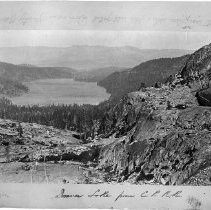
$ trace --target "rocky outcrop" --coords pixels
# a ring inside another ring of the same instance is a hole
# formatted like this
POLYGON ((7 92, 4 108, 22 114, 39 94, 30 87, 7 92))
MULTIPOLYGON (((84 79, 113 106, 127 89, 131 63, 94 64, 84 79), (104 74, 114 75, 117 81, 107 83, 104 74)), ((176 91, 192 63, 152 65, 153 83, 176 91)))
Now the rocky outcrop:
POLYGON ((61 151, 61 150, 52 151, 52 150, 45 151, 45 153, 37 153, 35 159, 40 162, 51 161, 57 162, 60 161, 77 161, 85 163, 91 162, 89 161, 95 162, 97 161, 99 154, 99 147, 95 146, 75 146, 77 147, 72 147, 66 148, 66 149, 61 151))
POLYGON ((200 105, 207 106, 211 106, 211 90, 210 86, 211 72, 211 44, 210 44, 201 48, 191 55, 187 61, 186 64, 180 73, 186 84, 188 84, 195 93, 200 105))
POLYGON ((181 75, 191 87, 192 89, 196 90, 205 89, 209 87, 209 83, 211 76, 211 44, 210 44, 201 48, 191 55, 187 61, 185 67, 182 69, 181 74, 181 75))
POLYGON ((122 137, 103 147, 101 151, 101 158, 99 168, 108 172, 111 177, 115 178, 119 181, 126 181, 140 183, 180 184, 186 183, 190 178, 198 173, 202 170, 210 166, 211 162, 211 128, 211 108, 207 107, 200 107, 193 93, 191 88, 185 85, 178 84, 173 88, 170 86, 163 86, 160 88, 148 88, 142 91, 129 94, 127 101, 123 109, 124 113, 116 125, 118 127, 121 122, 123 126, 125 122, 125 115, 128 119, 135 119, 135 124, 130 120, 128 122, 134 125, 129 129, 126 125, 127 130, 122 137), (129 116, 132 112, 135 117, 129 116), (130 111, 132 106, 134 112, 130 111))

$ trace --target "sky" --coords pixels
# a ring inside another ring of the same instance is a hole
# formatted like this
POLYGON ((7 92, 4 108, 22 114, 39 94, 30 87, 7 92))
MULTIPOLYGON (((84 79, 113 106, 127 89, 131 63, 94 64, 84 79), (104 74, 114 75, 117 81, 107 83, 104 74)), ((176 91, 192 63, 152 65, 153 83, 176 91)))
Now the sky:
POLYGON ((25 46, 38 46, 67 47, 73 45, 95 45, 118 46, 132 46, 144 49, 188 49, 195 50, 202 46, 211 42, 211 2, 69 2, 55 2, 44 1, 40 2, 0 2, 0 47, 25 46))

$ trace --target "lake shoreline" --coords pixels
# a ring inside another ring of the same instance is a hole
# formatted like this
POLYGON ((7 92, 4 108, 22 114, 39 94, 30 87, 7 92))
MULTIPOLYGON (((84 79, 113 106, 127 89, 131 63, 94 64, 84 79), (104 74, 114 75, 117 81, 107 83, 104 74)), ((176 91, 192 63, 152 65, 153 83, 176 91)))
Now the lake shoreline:
POLYGON ((98 105, 99 103, 109 99, 110 95, 105 88, 98 86, 96 82, 87 82, 77 81, 72 78, 68 79, 64 78, 57 79, 46 79, 36 80, 22 83, 29 88, 29 92, 25 93, 20 96, 8 97, 14 104, 22 106, 27 105, 33 106, 34 105, 44 106, 49 105, 65 105, 78 104, 80 105, 85 104, 98 105))

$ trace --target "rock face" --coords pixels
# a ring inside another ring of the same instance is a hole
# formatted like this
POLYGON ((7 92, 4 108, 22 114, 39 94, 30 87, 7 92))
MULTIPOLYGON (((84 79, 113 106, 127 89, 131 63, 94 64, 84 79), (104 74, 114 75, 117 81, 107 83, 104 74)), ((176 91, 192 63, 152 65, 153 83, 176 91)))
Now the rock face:
POLYGON ((211 108, 199 106, 195 93, 201 94, 202 89, 209 87, 209 81, 210 62, 209 58, 211 51, 211 45, 208 45, 191 55, 185 66, 169 85, 164 85, 160 88, 145 88, 139 92, 130 93, 123 103, 121 111, 115 127, 113 129, 117 137, 122 136, 115 141, 103 147, 101 151, 99 168, 108 172, 112 178, 116 178, 119 181, 128 181, 134 183, 156 183, 168 185, 191 184, 211 184, 210 180, 211 170, 211 108), (195 177, 202 181, 198 182, 193 181, 195 177), (206 178, 201 179, 201 174, 205 174, 206 178))
POLYGON ((205 89, 209 87, 209 83, 211 76, 211 44, 210 44, 201 48, 191 55, 187 61, 185 66, 182 70, 181 72, 181 76, 188 82, 189 82, 192 88, 193 89, 197 90, 201 89, 205 89))
POLYGON ((210 44, 201 48, 194 53, 190 56, 181 72, 181 75, 185 82, 190 86, 193 91, 195 91, 197 97, 200 105, 207 106, 211 106, 211 90, 210 86, 211 74, 211 44, 210 44))

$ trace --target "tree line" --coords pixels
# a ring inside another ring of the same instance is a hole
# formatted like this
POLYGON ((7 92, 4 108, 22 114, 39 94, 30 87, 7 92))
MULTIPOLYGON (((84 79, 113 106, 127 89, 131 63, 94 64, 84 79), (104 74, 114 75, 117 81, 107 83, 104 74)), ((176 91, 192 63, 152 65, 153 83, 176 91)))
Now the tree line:
POLYGON ((2 97, 4 98, 0 98, 0 118, 6 119, 10 119, 22 122, 35 123, 41 124, 43 125, 52 126, 56 128, 70 130, 75 131, 83 135, 84 140, 89 137, 93 138, 97 135, 108 132, 115 122, 112 117, 108 114, 111 109, 115 106, 116 102, 115 100, 112 101, 110 100, 103 102, 98 105, 92 105, 88 104, 80 105, 76 104, 70 105, 53 105, 41 106, 37 105, 29 106, 27 105, 21 106, 13 104, 9 99, 2 97))

